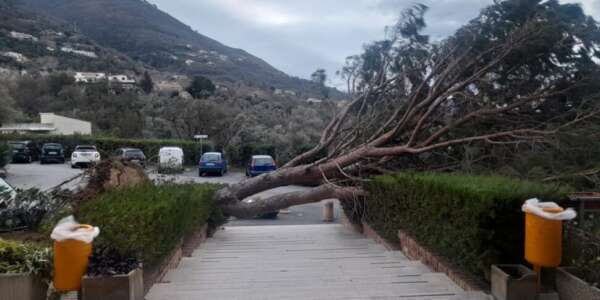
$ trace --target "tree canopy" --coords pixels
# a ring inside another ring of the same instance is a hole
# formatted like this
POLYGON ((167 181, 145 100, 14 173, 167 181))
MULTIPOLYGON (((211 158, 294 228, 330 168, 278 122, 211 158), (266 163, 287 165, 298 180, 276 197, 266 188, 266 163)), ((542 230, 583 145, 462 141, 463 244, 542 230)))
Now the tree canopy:
MULTIPOLYGON (((416 5, 402 14, 399 21, 388 29, 386 39, 368 44, 362 54, 350 57, 341 73, 347 82, 353 100, 336 115, 323 132, 317 146, 293 159, 277 172, 230 186, 219 193, 219 200, 230 214, 246 215, 329 198, 350 199, 364 194, 360 188, 361 181, 370 174, 411 167, 405 162, 418 160, 435 155, 465 155, 464 148, 476 145, 493 148, 497 146, 546 145, 559 134, 569 133, 579 135, 573 128, 598 124, 600 114, 600 27, 575 4, 561 4, 555 0, 502 0, 484 9, 479 16, 442 41, 432 41, 424 34, 426 6, 416 5), (252 203, 244 203, 239 200, 264 190, 290 184, 314 186, 310 191, 277 196, 252 203)), ((425 168, 434 169, 434 164, 425 164, 425 168)))
POLYGON ((200 76, 195 76, 190 84, 187 89, 187 93, 188 92, 195 98, 201 99, 206 98, 211 95, 215 92, 216 88, 212 81, 206 77, 200 76))

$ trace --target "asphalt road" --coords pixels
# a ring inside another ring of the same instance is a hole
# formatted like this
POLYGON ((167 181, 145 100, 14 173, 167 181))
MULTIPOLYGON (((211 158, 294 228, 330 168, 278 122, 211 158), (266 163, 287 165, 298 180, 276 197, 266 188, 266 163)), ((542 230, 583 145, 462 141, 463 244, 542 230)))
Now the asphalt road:
MULTIPOLYGON (((71 169, 69 164, 60 164, 40 165, 38 161, 31 164, 9 164, 6 181, 14 187, 21 189, 37 188, 41 190, 48 190, 82 173, 83 169, 71 169)), ((322 224, 322 211, 323 203, 314 203, 293 207, 280 213, 277 219, 231 219, 227 226, 285 225, 322 224)), ((150 178, 156 182, 199 183, 210 183, 233 184, 245 179, 245 175, 239 171, 230 171, 224 177, 214 176, 207 176, 199 177, 195 168, 188 168, 182 174, 174 175, 162 175, 151 169, 147 171, 150 178)), ((307 188, 296 186, 288 186, 274 189, 255 195, 249 198, 264 198, 272 195, 302 190, 307 188)), ((63 186, 63 188, 75 189, 85 184, 79 178, 63 186)), ((339 204, 335 200, 335 221, 339 221, 340 209, 339 204)))
MULTIPOLYGON (((48 164, 42 165, 38 162, 34 162, 30 164, 10 164, 7 169, 7 176, 5 180, 14 187, 20 189, 25 189, 36 188, 43 191, 54 188, 58 185, 83 173, 83 169, 72 169, 69 164, 48 164)), ((63 188, 74 189, 80 186, 83 182, 79 178, 64 185, 63 188)))

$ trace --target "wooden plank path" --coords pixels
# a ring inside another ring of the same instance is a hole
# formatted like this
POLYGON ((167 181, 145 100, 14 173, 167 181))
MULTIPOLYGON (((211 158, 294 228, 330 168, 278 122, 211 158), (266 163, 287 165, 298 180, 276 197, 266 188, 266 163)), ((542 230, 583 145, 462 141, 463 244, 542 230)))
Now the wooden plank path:
POLYGON ((178 268, 168 273, 163 283, 156 284, 147 295, 147 300, 200 299, 249 299, 369 299, 386 300, 390 299, 437 300, 476 300, 491 299, 480 293, 465 292, 442 274, 432 272, 420 262, 408 260, 401 252, 387 250, 381 246, 339 225, 302 225, 298 226, 271 226, 229 227, 219 232, 194 252, 192 257, 183 259, 178 268))

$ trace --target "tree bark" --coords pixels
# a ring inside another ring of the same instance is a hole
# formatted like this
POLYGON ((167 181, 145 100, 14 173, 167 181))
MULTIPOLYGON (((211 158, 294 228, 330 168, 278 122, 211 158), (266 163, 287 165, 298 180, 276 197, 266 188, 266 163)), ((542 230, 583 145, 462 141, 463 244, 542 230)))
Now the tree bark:
POLYGON ((263 213, 274 212, 293 206, 298 205, 317 202, 327 199, 338 199, 343 201, 353 199, 366 195, 364 191, 358 188, 351 187, 347 188, 337 187, 331 184, 326 184, 303 191, 275 195, 265 199, 250 199, 221 206, 222 210, 225 214, 243 218, 252 217, 263 213))

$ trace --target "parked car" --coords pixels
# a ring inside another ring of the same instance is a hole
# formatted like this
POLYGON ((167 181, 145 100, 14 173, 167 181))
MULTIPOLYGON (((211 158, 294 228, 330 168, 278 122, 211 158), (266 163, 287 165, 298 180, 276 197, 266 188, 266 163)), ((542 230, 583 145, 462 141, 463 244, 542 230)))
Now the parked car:
POLYGON ((202 155, 199 161, 199 176, 203 176, 205 174, 211 174, 209 173, 216 174, 223 176, 228 170, 228 165, 227 161, 222 153, 218 152, 207 152, 202 155))
POLYGON ((159 163, 158 172, 161 173, 165 171, 171 171, 176 170, 178 171, 183 170, 184 155, 183 150, 179 147, 164 147, 159 150, 159 163))
POLYGON ((277 170, 277 166, 274 159, 268 155, 253 155, 249 161, 246 168, 246 177, 253 177, 257 176, 277 170))
POLYGON ((13 163, 23 162, 30 163, 39 159, 39 150, 36 144, 31 141, 13 141, 8 143, 11 147, 13 151, 12 155, 12 159, 11 159, 13 163))
POLYGON ((65 162, 64 149, 61 144, 53 143, 47 143, 42 145, 40 159, 40 164, 50 163, 52 162, 64 164, 65 162))
POLYGON ((76 147, 71 156, 71 167, 74 168, 85 166, 88 166, 101 160, 100 154, 95 146, 91 145, 80 145, 76 147))
POLYGON ((119 148, 114 152, 113 157, 123 160, 132 162, 137 163, 143 167, 145 167, 146 162, 146 158, 145 155, 141 149, 135 148, 119 148))

